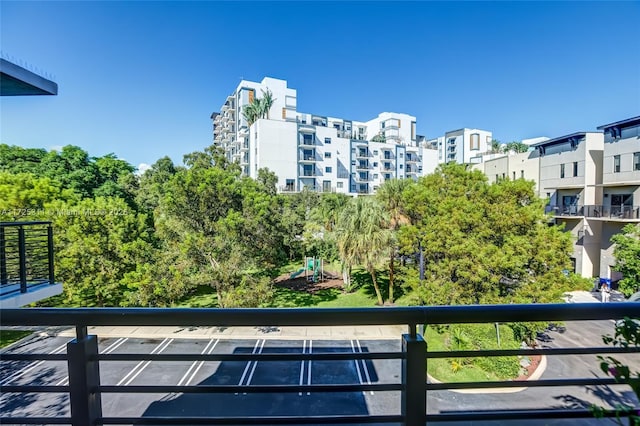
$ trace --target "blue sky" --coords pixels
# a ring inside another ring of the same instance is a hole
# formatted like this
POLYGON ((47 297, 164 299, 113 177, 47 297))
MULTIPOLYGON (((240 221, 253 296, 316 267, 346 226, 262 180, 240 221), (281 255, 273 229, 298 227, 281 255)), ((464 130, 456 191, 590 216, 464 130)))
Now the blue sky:
POLYGON ((540 136, 556 137, 576 131, 593 130, 600 125, 640 114, 640 2, 345 2, 14 2, 0 1, 0 47, 4 53, 54 75, 60 89, 57 97, 0 97, 0 142, 14 145, 49 148, 69 144, 78 145, 96 157, 112 152, 134 164, 152 163, 166 154, 180 164, 184 154, 202 149, 213 141, 210 118, 242 78, 259 81, 265 76, 286 79, 298 92, 298 111, 365 121, 384 111, 404 112, 418 117, 418 133, 430 138, 464 126, 492 130, 495 138, 505 142, 540 136))

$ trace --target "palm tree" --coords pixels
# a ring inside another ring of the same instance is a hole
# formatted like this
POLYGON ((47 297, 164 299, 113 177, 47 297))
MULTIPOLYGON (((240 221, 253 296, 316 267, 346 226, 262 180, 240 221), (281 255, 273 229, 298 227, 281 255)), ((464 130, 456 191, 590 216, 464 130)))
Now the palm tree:
POLYGON ((249 127, 259 118, 261 106, 260 103, 261 103, 259 99, 255 99, 250 103, 243 106, 242 111, 243 116, 247 122, 249 127))
POLYGON ((357 197, 349 202, 342 213, 336 231, 339 251, 342 259, 343 267, 343 272, 347 272, 347 277, 350 282, 350 268, 356 264, 362 264, 371 276, 373 285, 376 293, 378 304, 382 305, 384 301, 376 277, 376 268, 379 264, 381 259, 386 256, 392 241, 391 233, 388 227, 388 219, 382 207, 375 198, 367 197, 357 197))
MULTIPOLYGON (((413 182, 408 179, 394 179, 386 181, 376 192, 376 196, 390 216, 389 226, 394 236, 400 226, 409 223, 409 219, 404 210, 403 205, 403 193, 413 182)), ((393 304, 394 296, 394 263, 397 249, 395 247, 390 251, 389 262, 389 302, 393 304)))
POLYGON ((269 119, 269 115, 270 109, 276 99, 277 98, 273 98, 272 92, 268 89, 265 91, 261 89, 263 97, 260 102, 261 110, 261 117, 269 119))

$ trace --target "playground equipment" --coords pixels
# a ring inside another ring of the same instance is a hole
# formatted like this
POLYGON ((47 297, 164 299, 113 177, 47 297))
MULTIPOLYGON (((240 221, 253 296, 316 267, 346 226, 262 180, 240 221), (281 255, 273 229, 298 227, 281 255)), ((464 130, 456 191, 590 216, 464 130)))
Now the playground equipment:
POLYGON ((290 275, 290 280, 297 277, 304 273, 306 281, 315 283, 320 282, 324 280, 324 275, 323 260, 319 258, 313 257, 306 257, 303 267, 296 271, 290 275))

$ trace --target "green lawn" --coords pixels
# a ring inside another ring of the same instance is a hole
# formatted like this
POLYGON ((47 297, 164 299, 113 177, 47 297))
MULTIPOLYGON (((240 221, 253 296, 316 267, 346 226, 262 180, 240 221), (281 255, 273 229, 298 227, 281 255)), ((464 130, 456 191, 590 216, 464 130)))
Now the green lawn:
MULTIPOLYGON (((482 358, 455 359, 453 358, 429 359, 427 363, 427 370, 429 375, 442 382, 473 382, 503 380, 516 378, 520 370, 518 357, 484 357, 482 358)), ((483 324, 481 325, 465 325, 459 329, 467 331, 456 333, 451 330, 442 330, 441 334, 433 327, 427 327, 425 336, 428 346, 428 351, 438 351, 480 349, 498 349, 495 331, 495 327, 491 324, 483 324)), ((501 344, 499 349, 517 349, 520 345, 514 340, 512 330, 507 325, 500 325, 501 344)))
POLYGON ((0 348, 3 348, 31 334, 31 331, 12 330, 0 330, 0 348))

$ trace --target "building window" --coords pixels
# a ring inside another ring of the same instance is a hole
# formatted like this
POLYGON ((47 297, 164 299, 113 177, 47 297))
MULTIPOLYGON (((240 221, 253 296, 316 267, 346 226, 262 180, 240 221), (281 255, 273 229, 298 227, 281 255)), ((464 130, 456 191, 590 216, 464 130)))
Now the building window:
POLYGON ((616 155, 613 157, 614 163, 613 173, 619 173, 620 171, 620 155, 616 155))
POLYGON ((378 167, 378 162, 373 162, 373 167, 378 167))
POLYGON ((640 152, 635 152, 633 155, 633 170, 636 171, 640 171, 640 152))
POLYGON ((474 133, 470 135, 470 150, 478 150, 480 149, 479 138, 480 135, 478 133, 474 133))
POLYGON ((373 153, 374 156, 377 156, 378 154, 378 150, 374 150, 373 153))
POLYGON ((326 139, 325 137, 324 143, 327 144, 331 144, 331 138, 327 137, 326 139))
POLYGON ((343 182, 337 182, 337 188, 342 189, 343 187, 343 182))
POLYGON ((378 174, 374 174, 373 177, 374 179, 378 179, 379 175, 378 174))
POLYGON ((356 165, 356 161, 354 160, 352 160, 351 165, 354 166, 356 165))
POLYGON ((524 171, 525 170, 521 170, 520 177, 522 179, 524 179, 525 178, 524 171))
POLYGON ((324 158, 326 159, 330 159, 331 157, 331 152, 325 152, 324 154, 324 158))
POLYGON ((404 153, 401 152, 399 155, 399 158, 403 158, 404 157, 404 153))
POLYGON ((498 182, 499 180, 499 176, 497 173, 495 176, 495 181, 498 182))
POLYGON ((327 173, 331 173, 332 171, 332 167, 328 166, 330 167, 325 167, 325 172, 327 173))
POLYGON ((564 178, 565 176, 565 164, 560 164, 560 178, 564 178))
POLYGON ((286 183, 285 190, 288 191, 293 191, 295 188, 295 180, 293 179, 286 179, 286 183))
POLYGON ((398 167, 401 169, 403 169, 403 165, 402 164, 398 167))
POLYGON ((578 175, 578 162, 573 162, 573 177, 577 177, 578 175))
POLYGON ((516 180, 516 172, 514 171, 512 172, 513 180, 516 180))

